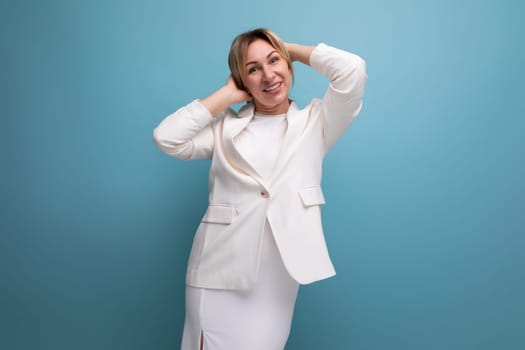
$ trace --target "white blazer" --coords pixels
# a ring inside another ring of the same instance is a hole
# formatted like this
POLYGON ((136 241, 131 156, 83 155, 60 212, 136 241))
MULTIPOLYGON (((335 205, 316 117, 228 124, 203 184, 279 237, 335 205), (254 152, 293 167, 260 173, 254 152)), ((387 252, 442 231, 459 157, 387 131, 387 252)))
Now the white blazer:
POLYGON ((181 159, 211 159, 209 178, 209 205, 195 234, 187 269, 186 281, 189 286, 223 289, 249 289, 257 280, 263 230, 267 219, 270 225, 285 266, 291 276, 299 283, 306 284, 336 275, 328 253, 322 228, 320 206, 325 203, 321 187, 322 161, 329 148, 336 142, 360 111, 366 81, 365 62, 359 56, 320 43, 312 52, 310 62, 312 67, 331 80, 323 100, 315 99, 303 109, 299 109, 295 103, 291 104, 287 113, 287 128, 281 152, 271 178, 263 179, 247 160, 243 159, 233 140, 250 122, 254 114, 253 104, 246 104, 238 113, 230 108, 213 118, 208 111, 197 99, 164 119, 153 133, 155 143, 163 152, 181 159))

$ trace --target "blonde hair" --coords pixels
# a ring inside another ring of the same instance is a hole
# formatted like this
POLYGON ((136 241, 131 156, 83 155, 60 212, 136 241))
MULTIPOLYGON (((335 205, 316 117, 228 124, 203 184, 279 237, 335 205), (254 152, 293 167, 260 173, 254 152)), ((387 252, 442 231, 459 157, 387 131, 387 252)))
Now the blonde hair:
POLYGON ((247 48, 250 44, 256 40, 261 39, 268 43, 278 52, 280 56, 284 58, 288 64, 293 80, 293 67, 290 55, 284 43, 275 33, 268 29, 264 28, 258 28, 256 29, 239 34, 233 41, 231 45, 228 58, 228 62, 232 77, 238 88, 245 90, 243 80, 246 74, 246 66, 245 68, 247 48))

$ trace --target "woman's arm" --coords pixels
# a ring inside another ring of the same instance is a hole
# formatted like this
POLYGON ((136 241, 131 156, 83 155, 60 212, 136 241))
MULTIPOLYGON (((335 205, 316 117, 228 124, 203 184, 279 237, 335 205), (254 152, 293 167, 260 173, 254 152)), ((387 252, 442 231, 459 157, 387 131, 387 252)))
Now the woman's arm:
POLYGON ((214 139, 212 127, 210 123, 214 117, 218 115, 225 110, 232 104, 240 103, 249 99, 251 97, 246 92, 238 89, 233 81, 234 80, 230 77, 224 86, 220 88, 207 97, 201 100, 196 100, 178 110, 164 119, 153 132, 153 138, 155 143, 160 150, 167 154, 184 160, 193 159, 208 159, 212 157, 214 139))
POLYGON ((238 89, 232 77, 230 76, 227 81, 226 84, 207 97, 199 101, 205 106, 213 117, 217 116, 221 112, 227 109, 229 106, 247 101, 251 99, 251 97, 246 91, 238 89))
POLYGON ((316 46, 314 50, 310 52, 309 62, 311 67, 327 77, 330 81, 329 86, 321 102, 314 102, 313 108, 317 108, 321 113, 323 120, 323 132, 325 148, 325 153, 338 140, 360 112, 367 78, 365 61, 360 57, 352 53, 329 46, 322 43, 316 46))
POLYGON ((286 46, 291 57, 292 61, 298 61, 304 64, 309 66, 310 64, 310 57, 312 52, 315 48, 315 46, 310 46, 292 43, 286 43, 286 46))

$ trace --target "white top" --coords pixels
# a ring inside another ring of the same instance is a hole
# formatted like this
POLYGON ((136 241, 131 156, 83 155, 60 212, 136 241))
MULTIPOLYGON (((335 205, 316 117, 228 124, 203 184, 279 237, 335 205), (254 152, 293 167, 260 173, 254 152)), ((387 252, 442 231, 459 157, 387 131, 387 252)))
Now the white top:
POLYGON ((263 179, 269 179, 276 163, 282 146, 287 125, 286 114, 278 115, 263 115, 255 114, 252 120, 248 125, 235 139, 235 144, 242 155, 255 169, 259 173, 263 179))

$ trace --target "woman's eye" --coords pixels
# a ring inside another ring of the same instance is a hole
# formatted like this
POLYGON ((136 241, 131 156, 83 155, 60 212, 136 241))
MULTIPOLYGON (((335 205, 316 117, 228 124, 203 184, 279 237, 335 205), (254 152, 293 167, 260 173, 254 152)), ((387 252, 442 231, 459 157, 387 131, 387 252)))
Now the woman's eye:
POLYGON ((279 57, 275 56, 276 57, 273 57, 270 59, 270 63, 277 63, 275 62, 279 61, 279 57))
POLYGON ((251 74, 257 71, 259 69, 256 67, 251 67, 248 69, 248 73, 251 74))

